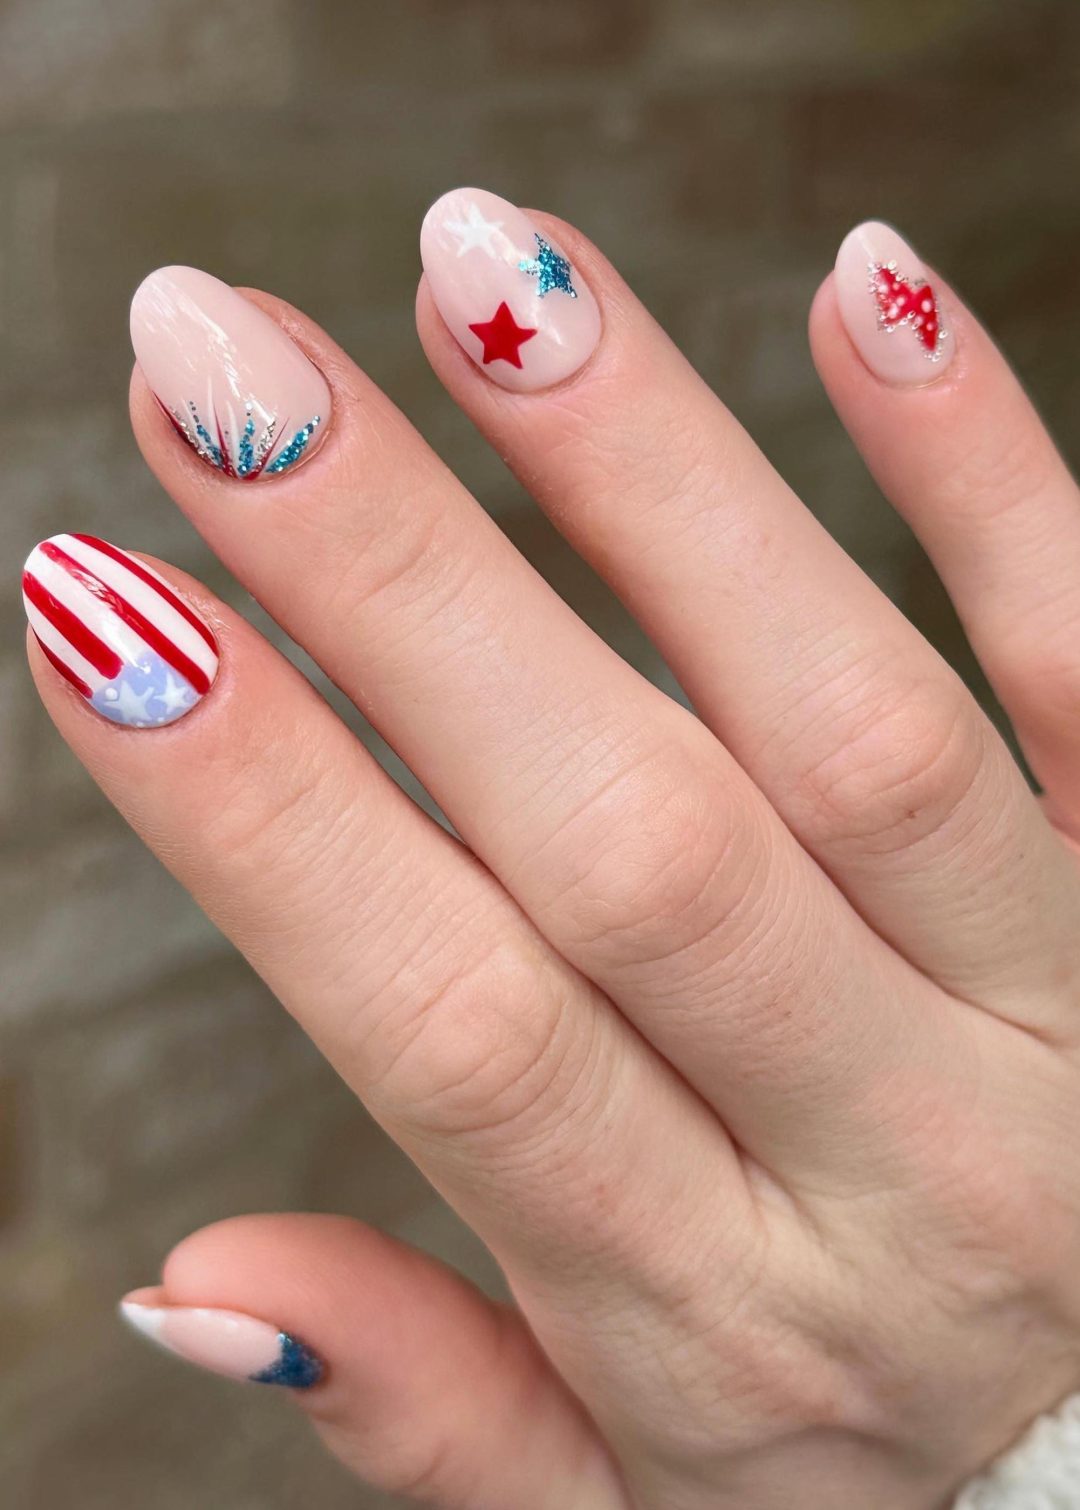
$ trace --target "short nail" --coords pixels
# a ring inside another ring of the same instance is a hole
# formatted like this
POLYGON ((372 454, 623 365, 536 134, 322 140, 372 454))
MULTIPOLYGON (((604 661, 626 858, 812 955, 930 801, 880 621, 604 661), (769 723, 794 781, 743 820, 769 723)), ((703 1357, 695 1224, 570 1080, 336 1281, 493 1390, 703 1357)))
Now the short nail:
POLYGON ((36 546, 25 563, 22 594, 28 619, 43 652, 54 668, 108 720, 131 727, 146 728, 170 724, 194 707, 210 689, 219 665, 216 637, 201 617, 157 572, 124 551, 88 534, 58 534, 36 546))
POLYGON ((903 386, 925 385, 938 379, 951 361, 954 343, 946 327, 940 299, 922 263, 906 241, 891 227, 879 222, 867 222, 851 231, 840 247, 836 263, 836 287, 841 316, 850 337, 867 366, 885 382, 903 386))
POLYGON ((544 236, 518 207, 482 189, 459 189, 442 196, 427 212, 421 232, 421 258, 438 310, 464 351, 502 387, 524 392, 542 389, 569 377, 589 358, 600 337, 600 315, 596 301, 580 274, 556 244, 544 236))
POLYGON ((331 413, 331 391, 319 370, 269 316, 221 280, 190 267, 174 266, 156 270, 139 286, 132 301, 130 327, 135 355, 149 385, 180 436, 209 465, 226 477, 248 482, 276 477, 313 455, 326 432, 331 413))
POLYGON ((324 1373, 323 1363, 308 1347, 274 1325, 247 1314, 224 1309, 159 1304, 160 1292, 154 1289, 132 1292, 120 1302, 120 1314, 133 1328, 169 1352, 207 1370, 234 1379, 306 1389, 319 1382, 324 1373))

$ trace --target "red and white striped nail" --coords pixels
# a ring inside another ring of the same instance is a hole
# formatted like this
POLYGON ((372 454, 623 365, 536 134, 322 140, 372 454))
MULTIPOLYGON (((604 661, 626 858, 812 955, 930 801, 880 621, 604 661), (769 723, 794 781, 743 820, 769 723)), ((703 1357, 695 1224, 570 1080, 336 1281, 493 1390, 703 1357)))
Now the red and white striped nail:
POLYGON ((148 728, 170 724, 194 707, 210 689, 220 664, 217 642, 211 629, 187 602, 151 567, 107 542, 86 534, 58 534, 34 547, 22 573, 24 606, 34 634, 49 663, 107 719, 129 727, 148 728))

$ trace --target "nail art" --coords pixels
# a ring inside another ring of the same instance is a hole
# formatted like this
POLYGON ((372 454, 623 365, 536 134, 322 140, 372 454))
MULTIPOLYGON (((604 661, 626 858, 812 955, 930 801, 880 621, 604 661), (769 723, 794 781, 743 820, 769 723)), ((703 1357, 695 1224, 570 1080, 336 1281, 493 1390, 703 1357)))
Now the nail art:
POLYGON ((896 231, 880 222, 869 222, 854 229, 841 245, 836 264, 837 293, 841 316, 852 340, 869 368, 886 382, 912 387, 936 381, 952 359, 953 343, 943 321, 939 297, 917 255, 896 231))
POLYGON ((154 1289, 133 1292, 120 1302, 120 1315, 138 1332, 165 1349, 204 1369, 230 1378, 306 1390, 324 1378, 324 1366, 320 1358, 296 1338, 266 1322, 246 1314, 225 1309, 159 1305, 160 1292, 154 1289))
POLYGON ((25 610, 38 643, 52 666, 107 720, 130 727, 146 728, 170 724, 194 707, 210 689, 219 667, 218 643, 208 625, 154 569, 107 542, 86 534, 59 534, 37 545, 26 561, 22 584, 25 610))
POLYGON ((522 392, 540 390, 568 377, 585 362, 600 340, 600 316, 597 302, 570 260, 512 204, 481 189, 460 189, 443 196, 428 210, 421 232, 421 254, 428 281, 442 317, 467 354, 499 385, 522 392))
POLYGON ((248 482, 280 476, 314 453, 325 434, 331 411, 331 392, 322 374, 267 314, 220 280, 193 268, 173 266, 150 273, 137 290, 131 306, 131 337, 137 360, 158 401, 176 431, 204 462, 227 478, 248 482))

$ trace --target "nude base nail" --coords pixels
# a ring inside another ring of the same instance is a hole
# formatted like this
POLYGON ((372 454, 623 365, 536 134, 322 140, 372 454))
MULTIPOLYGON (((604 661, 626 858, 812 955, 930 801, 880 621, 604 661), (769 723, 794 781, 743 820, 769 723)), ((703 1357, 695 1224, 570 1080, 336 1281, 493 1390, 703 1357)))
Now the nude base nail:
POLYGON ((323 375, 271 317, 220 279, 192 267, 175 266, 159 269, 146 278, 133 296, 130 321, 131 339, 140 368, 176 432, 203 462, 226 478, 248 483, 279 477, 313 456, 325 436, 331 410, 331 393, 323 375))
POLYGON ((909 244, 891 227, 880 222, 867 222, 851 231, 840 247, 835 270, 838 305, 846 330, 867 367, 886 383, 898 386, 923 386, 941 378, 952 359, 954 344, 937 290, 924 266, 909 244))
POLYGON ((225 1309, 163 1305, 159 1290, 149 1289, 130 1293, 120 1303, 120 1315, 134 1329, 164 1349, 208 1371, 239 1380, 306 1390, 319 1382, 325 1373, 323 1363, 311 1350, 283 1330, 247 1314, 225 1309))
POLYGON ((441 316, 468 356, 498 385, 521 392, 538 391, 568 378, 583 365, 598 344, 601 326, 598 304, 582 276, 562 250, 512 204, 484 190, 459 189, 442 196, 428 211, 421 230, 421 252, 425 273, 441 316))

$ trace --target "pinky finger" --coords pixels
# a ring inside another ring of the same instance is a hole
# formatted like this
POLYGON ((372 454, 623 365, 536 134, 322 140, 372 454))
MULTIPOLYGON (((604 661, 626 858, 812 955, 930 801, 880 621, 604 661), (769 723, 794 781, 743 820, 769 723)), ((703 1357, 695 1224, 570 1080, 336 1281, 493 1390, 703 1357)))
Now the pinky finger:
POLYGON ((614 1469, 587 1416, 552 1371, 518 1313, 487 1299, 452 1270, 390 1238, 346 1218, 309 1215, 260 1215, 231 1219, 201 1230, 181 1243, 166 1260, 162 1285, 126 1296, 121 1311, 136 1329, 182 1357, 225 1375, 288 1386, 332 1452, 361 1478, 379 1489, 452 1510, 626 1510, 614 1469))
POLYGON ((1058 818, 1080 833, 1080 785, 1075 778, 1080 750, 1080 492, 1015 376, 984 330, 891 228, 871 222, 853 231, 840 250, 835 275, 826 282, 815 304, 810 328, 815 361, 835 407, 883 491, 913 527, 950 593, 981 664, 992 682, 1058 818), (941 322, 915 329, 918 318, 941 322))

